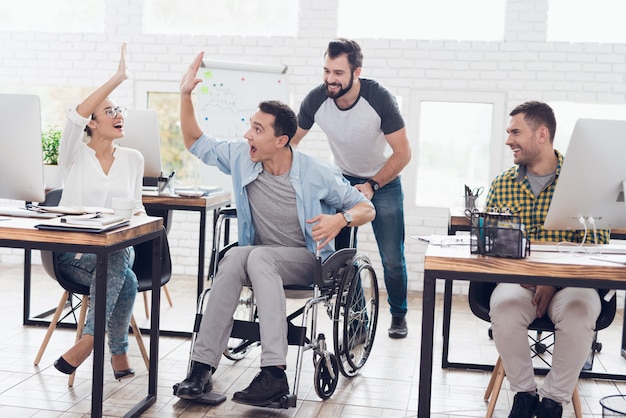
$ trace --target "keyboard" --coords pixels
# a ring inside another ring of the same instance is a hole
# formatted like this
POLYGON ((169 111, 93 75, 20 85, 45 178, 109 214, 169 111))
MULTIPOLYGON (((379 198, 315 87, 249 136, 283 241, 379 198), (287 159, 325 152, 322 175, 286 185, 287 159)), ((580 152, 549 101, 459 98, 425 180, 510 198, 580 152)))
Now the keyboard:
POLYGON ((49 219, 58 217, 61 214, 55 213, 38 212, 36 211, 28 210, 24 208, 14 207, 0 207, 0 216, 22 217, 31 218, 49 219))
POLYGON ((573 245, 566 243, 560 245, 552 244, 531 244, 531 252, 550 252, 573 253, 591 253, 614 254, 626 254, 626 244, 622 242, 618 243, 601 244, 597 245, 593 244, 578 245, 573 245))

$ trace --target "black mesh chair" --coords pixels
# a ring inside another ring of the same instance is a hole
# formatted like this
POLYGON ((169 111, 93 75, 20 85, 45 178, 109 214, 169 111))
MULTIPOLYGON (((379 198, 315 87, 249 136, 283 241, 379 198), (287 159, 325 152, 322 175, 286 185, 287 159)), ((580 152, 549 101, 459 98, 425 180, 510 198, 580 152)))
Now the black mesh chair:
MULTIPOLYGON (((496 285, 496 283, 470 282, 468 298, 471 311, 479 318, 487 322, 491 322, 489 314, 491 295, 496 285)), ((549 345, 544 344, 547 337, 540 337, 544 332, 553 334, 555 330, 553 322, 547 316, 536 319, 529 325, 528 329, 537 333, 538 337, 534 338, 529 333, 529 339, 531 340, 530 349, 534 357, 539 356, 549 368, 549 363, 540 356, 545 352, 551 354, 550 350, 553 343, 549 345)), ((489 402, 486 417, 491 418, 493 414, 505 373, 500 357, 498 357, 483 399, 489 402)), ((606 328, 612 323, 616 312, 616 298, 612 297, 608 302, 604 297, 607 292, 601 289, 600 293, 602 306, 600 314, 596 322, 596 332, 606 328)), ((577 388, 575 388, 572 399, 575 415, 578 418, 582 417, 580 400, 577 388)), ((592 356, 598 348, 595 336, 594 341, 590 350, 592 356)))

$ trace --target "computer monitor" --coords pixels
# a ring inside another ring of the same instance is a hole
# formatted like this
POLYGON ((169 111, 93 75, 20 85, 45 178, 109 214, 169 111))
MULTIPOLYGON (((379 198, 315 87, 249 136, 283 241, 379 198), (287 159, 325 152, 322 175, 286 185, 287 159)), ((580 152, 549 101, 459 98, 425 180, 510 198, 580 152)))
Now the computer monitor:
POLYGON ((45 192, 41 138, 42 134, 41 125, 41 110, 39 97, 35 95, 21 94, 0 94, 0 198, 36 202, 42 202, 45 198, 45 192))
POLYGON ((124 137, 117 140, 118 146, 133 148, 141 152, 144 158, 144 177, 160 177, 162 168, 161 163, 160 144, 160 140, 157 111, 149 109, 128 109, 128 113, 124 122, 124 137))
POLYGON ((588 228, 592 227, 587 218, 593 217, 597 229, 626 228, 626 204, 624 200, 624 186, 626 179, 626 120, 579 119, 574 128, 557 185, 544 224, 545 229, 585 229, 578 219, 582 218, 586 220, 588 228))

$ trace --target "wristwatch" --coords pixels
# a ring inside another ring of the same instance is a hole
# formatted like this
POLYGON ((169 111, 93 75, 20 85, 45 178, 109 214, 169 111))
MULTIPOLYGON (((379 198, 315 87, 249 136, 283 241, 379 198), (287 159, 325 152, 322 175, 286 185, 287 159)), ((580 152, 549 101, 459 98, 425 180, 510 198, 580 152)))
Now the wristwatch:
POLYGON ((365 181, 370 184, 374 193, 378 191, 380 187, 378 183, 372 179, 369 179, 365 181))
POLYGON ((352 215, 348 212, 342 212, 342 214, 347 223, 347 226, 351 226, 350 225, 353 220, 352 215))

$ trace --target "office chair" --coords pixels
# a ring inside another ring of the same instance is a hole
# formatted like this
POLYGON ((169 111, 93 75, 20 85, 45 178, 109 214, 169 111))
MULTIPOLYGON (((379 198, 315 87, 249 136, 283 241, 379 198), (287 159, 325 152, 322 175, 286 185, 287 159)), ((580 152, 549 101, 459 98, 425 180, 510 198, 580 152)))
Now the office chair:
MULTIPOLYGON (((143 294, 144 308, 146 319, 149 319, 149 309, 148 292, 150 289, 151 271, 144 275, 145 271, 141 271, 141 277, 145 278, 144 282, 142 283, 138 269, 145 270, 146 267, 140 268, 136 261, 133 270, 137 275, 139 282, 138 290, 143 294)), ((172 210, 149 209, 145 209, 148 216, 162 217, 166 235, 170 229, 172 221, 172 210)), ((170 307, 173 307, 173 302, 166 284, 162 284, 161 287, 170 307)), ((151 252, 150 245, 146 245, 144 250, 140 249, 140 251, 147 251, 149 253, 151 252)), ((171 261, 168 266, 168 273, 171 277, 171 261)), ((137 254, 138 246, 135 246, 136 256, 136 260, 139 259, 137 254)), ((162 273, 166 266, 162 265, 162 273)), ((170 258, 168 245, 168 259, 170 258)), ((169 277, 165 282, 169 281, 169 277)), ((150 266, 148 262, 148 269, 150 266)), ((146 259, 142 257, 141 259, 146 259)))
MULTIPOLYGON (((469 289, 468 298, 471 311, 479 318, 485 321, 490 322, 489 312, 490 308, 490 297, 497 283, 475 282, 470 282, 469 289)), ((486 418, 491 418, 493 414, 505 373, 500 357, 499 356, 484 395, 484 400, 489 402, 487 410, 486 418)), ((612 297, 608 303, 604 298, 606 291, 600 290, 601 307, 601 312, 596 322, 596 332, 603 329, 607 328, 612 322, 616 312, 616 298, 612 297)), ((536 331, 539 336, 541 332, 547 332, 554 333, 555 327, 552 321, 547 316, 535 319, 528 327, 529 330, 536 331)), ((578 390, 579 389, 575 388, 572 397, 572 402, 576 418, 582 418, 581 405, 578 390)), ((542 343, 529 335, 529 337, 532 341, 530 348, 534 357, 542 353, 542 350, 537 350, 537 345, 542 343)), ((592 356, 597 349, 596 344, 597 344, 595 336, 590 350, 592 356)), ((551 346, 543 346, 541 347, 551 354, 549 350, 551 346)), ((542 358, 545 364, 550 366, 548 362, 542 358)))

